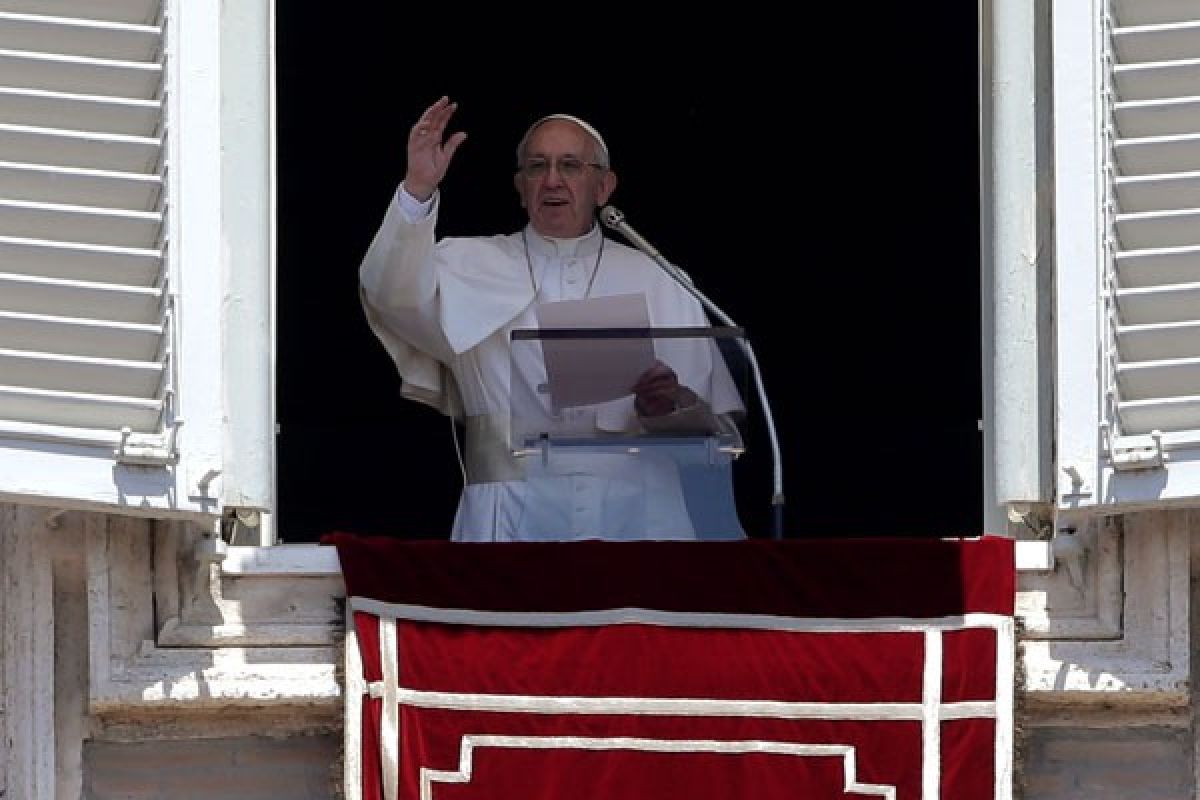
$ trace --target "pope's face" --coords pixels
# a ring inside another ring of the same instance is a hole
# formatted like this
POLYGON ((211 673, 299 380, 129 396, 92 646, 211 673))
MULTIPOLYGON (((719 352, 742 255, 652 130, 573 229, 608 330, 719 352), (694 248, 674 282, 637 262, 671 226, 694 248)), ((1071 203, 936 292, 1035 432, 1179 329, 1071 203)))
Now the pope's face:
POLYGON ((600 161, 595 141, 583 130, 568 120, 551 120, 537 127, 527 142, 522 166, 515 176, 516 187, 534 230, 543 236, 557 238, 573 238, 587 233, 593 225, 595 210, 606 202, 615 187, 616 178, 610 169, 595 166, 600 161))

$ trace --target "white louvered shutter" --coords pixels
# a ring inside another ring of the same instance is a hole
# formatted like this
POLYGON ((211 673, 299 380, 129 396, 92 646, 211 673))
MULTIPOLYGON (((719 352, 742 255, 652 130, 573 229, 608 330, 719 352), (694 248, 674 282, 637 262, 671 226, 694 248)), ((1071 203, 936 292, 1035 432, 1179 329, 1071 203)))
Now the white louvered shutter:
POLYGON ((91 507, 124 506, 157 512, 218 513, 224 461, 221 357, 223 276, 221 80, 239 79, 221 72, 219 3, 159 0, 0 0, 0 497, 91 507))
MULTIPOLYGON (((1068 504, 1131 505, 1190 503, 1200 499, 1200 3, 1195 0, 1110 0, 1096 3, 1090 26, 1094 60, 1057 67, 1056 85, 1069 96, 1056 99, 1055 121, 1069 131, 1075 123, 1063 117, 1083 113, 1084 104, 1070 102, 1067 69, 1095 95, 1088 109, 1098 131, 1083 142, 1059 131, 1056 152, 1063 156, 1058 183, 1059 303, 1078 308, 1084 292, 1093 293, 1095 332, 1060 325, 1059 360, 1079 357, 1078 342, 1096 343, 1094 411, 1079 403, 1060 407, 1060 425, 1088 424, 1075 433, 1076 447, 1064 449, 1062 493, 1068 504), (1072 227, 1080 212, 1063 207, 1092 192, 1069 183, 1094 179, 1096 248, 1062 246, 1082 233, 1072 227), (1076 457, 1090 436, 1096 452, 1094 460, 1076 457), (1092 174, 1073 166, 1089 156, 1097 161, 1092 174)), ((1077 387, 1065 387, 1068 400, 1077 387)))

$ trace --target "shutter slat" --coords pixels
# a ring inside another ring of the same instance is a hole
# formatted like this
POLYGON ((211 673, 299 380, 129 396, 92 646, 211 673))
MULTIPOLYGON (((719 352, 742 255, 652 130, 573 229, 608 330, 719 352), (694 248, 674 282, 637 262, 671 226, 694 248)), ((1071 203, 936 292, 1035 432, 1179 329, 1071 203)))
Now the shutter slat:
POLYGON ((161 84, 162 70, 160 64, 73 57, 8 50, 0 50, 0 84, 9 87, 131 98, 152 99, 156 97, 161 84))
POLYGON ((1200 396, 1200 358, 1191 358, 1122 364, 1118 370, 1118 379, 1123 390, 1122 397, 1127 400, 1139 400, 1160 398, 1183 397, 1195 395, 1200 396))
POLYGON ((12 202, 0 200, 0 236, 80 242, 131 247, 153 247, 157 241, 162 218, 160 213, 12 202))
POLYGON ((1114 108, 1117 131, 1122 138, 1138 138, 1184 134, 1200 130, 1200 97, 1190 97, 1149 100, 1115 104, 1114 108))
POLYGON ((0 122, 16 126, 25 127, 153 137, 161 121, 162 105, 160 100, 134 99, 6 87, 0 86, 0 122))
POLYGON ((1113 73, 1118 95, 1121 101, 1129 101, 1194 96, 1200 82, 1200 57, 1185 60, 1114 67, 1113 73))
POLYGON ((1118 404, 1118 412, 1121 418, 1124 433, 1128 435, 1148 434, 1154 431, 1177 431, 1195 429, 1200 429, 1200 396, 1193 397, 1159 398, 1152 400, 1122 402, 1118 404))
POLYGON ((1200 319, 1200 283, 1117 290, 1116 297, 1122 324, 1131 325, 1192 321, 1200 319))
POLYGON ((162 269, 163 256, 159 249, 124 248, 50 241, 0 237, 0 261, 9 272, 31 275, 39 275, 52 279, 75 280, 136 286, 154 286, 162 269))
POLYGON ((1121 247, 1136 250, 1157 247, 1180 247, 1200 244, 1200 208, 1151 212, 1142 212, 1130 214, 1118 214, 1116 221, 1116 230, 1121 247))
POLYGON ((88 19, 136 24, 150 24, 157 21, 161 4, 160 0, 84 0, 0 0, 0 10, 17 13, 38 14, 66 18, 88 19))
POLYGON ((1200 34, 1200 24, 1193 20, 1152 25, 1118 28, 1113 34, 1113 46, 1122 63, 1156 62, 1175 61, 1195 56, 1194 41, 1200 34))
POLYGON ((1200 246, 1187 246, 1165 248, 1159 247, 1119 252, 1115 254, 1116 269, 1121 278, 1122 286, 1131 288, 1200 282, 1200 246))
POLYGON ((1140 0, 1136 3, 1118 1, 1110 4, 1117 26, 1109 36, 1113 96, 1109 110, 1117 135, 1110 150, 1112 213, 1109 218, 1116 236, 1110 243, 1113 288, 1106 317, 1114 323, 1107 346, 1112 350, 1117 414, 1113 431, 1119 436, 1200 429, 1200 305, 1200 0, 1140 0))
POLYGON ((42 437, 60 427, 68 440, 76 430, 118 431, 127 426, 140 433, 161 434, 170 366, 165 255, 163 57, 162 0, 0 0, 0 425, 35 425, 42 437))
POLYGON ((1137 0, 1133 2, 1125 2, 1115 3, 1113 7, 1118 25, 1123 27, 1130 26, 1156 25, 1192 21, 1200 19, 1200 0, 1137 0))
POLYGON ((163 330, 161 325, 150 325, 81 319, 0 311, 0 340, 7 349, 134 361, 154 361, 158 359, 163 330))
POLYGON ((1115 184, 1120 206, 1124 212, 1139 212, 1189 208, 1200 208, 1200 171, 1167 175, 1141 176, 1118 179, 1115 184))
POLYGON ((1119 328, 1117 333, 1118 345, 1122 363, 1168 359, 1200 358, 1200 321, 1188 321, 1177 323, 1158 323, 1143 325, 1124 326, 1119 328))
POLYGON ((1140 175, 1163 175, 1171 173, 1185 173, 1195 171, 1200 167, 1200 132, 1167 136, 1117 140, 1115 148, 1116 162, 1122 177, 1140 175))
POLYGON ((5 161, 114 171, 147 172, 153 171, 160 158, 161 142, 157 138, 39 128, 0 124, 0 160, 5 161))
POLYGON ((96 426, 117 429, 127 425, 136 432, 149 433, 158 427, 162 406, 160 401, 128 397, 20 388, 0 385, 0 418, 16 422, 35 423, 78 427, 81 420, 86 420, 96 426))
POLYGON ((0 199, 101 208, 151 211, 155 209, 162 192, 162 180, 160 176, 152 174, 75 169, 18 163, 0 162, 0 199))
POLYGON ((13 13, 0 10, 0 49, 29 51, 127 61, 150 61, 157 57, 162 31, 153 26, 13 13))
POLYGON ((85 358, 7 350, 0 350, 0 383, 12 387, 132 397, 137 398, 153 398, 158 392, 162 382, 163 366, 158 363, 85 358))
POLYGON ((60 280, 0 273, 0 310, 31 314, 87 319, 104 319, 121 322, 156 324, 161 316, 162 293, 159 289, 60 280))

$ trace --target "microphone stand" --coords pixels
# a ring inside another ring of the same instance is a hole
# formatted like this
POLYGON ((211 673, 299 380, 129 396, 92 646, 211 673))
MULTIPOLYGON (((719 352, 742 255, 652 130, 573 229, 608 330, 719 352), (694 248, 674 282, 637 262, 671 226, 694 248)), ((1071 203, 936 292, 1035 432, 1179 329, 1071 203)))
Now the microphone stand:
MULTIPOLYGON (((739 327, 728 315, 694 286, 690 276, 666 259, 645 239, 624 221, 624 214, 610 204, 600 210, 600 218, 604 225, 622 234, 628 241, 654 261, 665 272, 701 303, 704 308, 725 325, 732 327, 739 327)), ((768 431, 773 463, 772 526, 773 539, 783 539, 784 498, 780 447, 772 413, 763 382, 761 370, 752 348, 745 337, 740 337, 736 340, 750 364, 759 401, 763 409, 768 431)))

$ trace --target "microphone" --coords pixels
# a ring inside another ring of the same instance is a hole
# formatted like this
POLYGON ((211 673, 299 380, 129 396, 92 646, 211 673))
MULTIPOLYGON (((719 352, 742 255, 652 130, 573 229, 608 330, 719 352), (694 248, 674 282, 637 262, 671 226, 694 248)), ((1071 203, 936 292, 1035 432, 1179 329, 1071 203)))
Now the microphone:
POLYGON ((689 291, 693 288, 693 281, 683 271, 671 264, 643 237, 639 234, 626 222, 624 213, 612 205, 606 205, 600 211, 600 219, 604 225, 619 233, 632 244, 652 259, 674 279, 683 283, 689 291))
POLYGON ((626 222, 624 213, 611 205, 605 205, 600 212, 601 220, 606 226, 620 233, 628 240, 653 259, 657 261, 661 256, 653 246, 641 236, 626 222))
MULTIPOLYGON (((658 266, 692 295, 715 317, 724 324, 731 327, 738 327, 732 319, 695 287, 690 277, 679 268, 669 262, 643 237, 626 222, 624 213, 611 205, 606 205, 599 212, 600 220, 605 226, 619 233, 638 249, 652 259, 658 266)), ((780 449, 772 413, 768 402, 760 368, 749 342, 744 338, 737 338, 738 343, 752 369, 757 394, 764 413, 772 452, 774 472, 773 512, 774 538, 782 538, 784 501, 780 449)))

